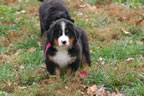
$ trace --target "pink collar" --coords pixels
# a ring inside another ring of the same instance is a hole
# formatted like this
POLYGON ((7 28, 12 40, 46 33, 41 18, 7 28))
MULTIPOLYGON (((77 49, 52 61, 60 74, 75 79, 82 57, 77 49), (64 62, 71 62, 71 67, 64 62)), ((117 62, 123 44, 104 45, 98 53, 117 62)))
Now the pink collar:
POLYGON ((51 43, 48 43, 46 47, 45 53, 44 54, 46 59, 46 54, 48 50, 51 46, 51 43))

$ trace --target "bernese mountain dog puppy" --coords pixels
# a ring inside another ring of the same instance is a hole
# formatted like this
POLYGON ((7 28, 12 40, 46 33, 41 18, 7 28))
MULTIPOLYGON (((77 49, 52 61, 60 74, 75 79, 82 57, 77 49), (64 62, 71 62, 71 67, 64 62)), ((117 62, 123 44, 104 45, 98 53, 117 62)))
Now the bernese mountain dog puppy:
POLYGON ((46 32, 49 28, 49 27, 53 22, 54 21, 55 21, 62 18, 69 20, 73 22, 74 22, 74 21, 71 15, 70 14, 68 7, 66 5, 63 0, 40 0, 38 1, 43 1, 43 4, 40 6, 39 11, 40 21, 41 33, 41 37, 43 36, 44 32, 46 32))
POLYGON ((86 65, 90 66, 91 61, 90 58, 90 53, 89 48, 88 37, 85 31, 79 27, 78 27, 68 20, 64 19, 60 19, 52 23, 49 29, 46 33, 47 33, 47 37, 45 49, 45 57, 46 65, 48 72, 52 75, 56 75, 60 76, 60 69, 62 68, 66 68, 67 70, 67 74, 69 74, 70 76, 71 73, 76 71, 79 67, 83 60, 84 60, 86 65))

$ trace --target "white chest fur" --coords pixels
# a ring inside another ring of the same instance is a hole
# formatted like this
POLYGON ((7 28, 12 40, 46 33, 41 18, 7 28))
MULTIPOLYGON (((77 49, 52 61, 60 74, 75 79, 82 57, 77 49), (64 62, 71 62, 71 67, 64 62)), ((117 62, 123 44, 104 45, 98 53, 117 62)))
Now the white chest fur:
POLYGON ((67 50, 65 49, 59 49, 56 54, 53 58, 55 63, 57 63, 61 68, 66 67, 71 61, 72 63, 72 59, 70 55, 69 55, 67 50))

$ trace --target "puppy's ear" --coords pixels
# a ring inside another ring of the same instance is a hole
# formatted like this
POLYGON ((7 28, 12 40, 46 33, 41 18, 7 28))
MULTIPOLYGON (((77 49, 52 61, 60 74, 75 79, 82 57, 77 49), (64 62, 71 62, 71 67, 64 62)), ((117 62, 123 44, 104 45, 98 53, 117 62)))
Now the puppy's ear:
POLYGON ((79 38, 80 36, 80 33, 78 29, 74 24, 73 26, 73 30, 75 37, 76 43, 79 38))
POLYGON ((49 43, 52 43, 53 39, 54 28, 52 27, 51 26, 47 32, 46 31, 46 36, 49 43))
POLYGON ((67 15, 68 20, 69 20, 74 23, 74 19, 71 17, 70 12, 69 14, 66 10, 65 12, 67 15))
POLYGON ((74 23, 74 19, 71 17, 70 16, 70 21, 74 23))

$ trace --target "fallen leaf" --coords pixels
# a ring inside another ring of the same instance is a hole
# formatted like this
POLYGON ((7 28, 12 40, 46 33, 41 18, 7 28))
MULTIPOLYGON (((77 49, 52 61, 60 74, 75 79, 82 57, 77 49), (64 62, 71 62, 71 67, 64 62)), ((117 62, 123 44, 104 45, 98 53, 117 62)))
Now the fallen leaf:
POLYGON ((51 83, 52 81, 52 79, 47 79, 43 81, 42 80, 41 84, 44 88, 45 87, 47 83, 51 83))
POLYGON ((95 92, 98 90, 96 85, 93 85, 87 89, 87 94, 90 95, 95 95, 95 92))
POLYGON ((12 54, 11 53, 7 53, 8 56, 12 56, 12 54))
POLYGON ((36 50, 36 48, 29 48, 27 51, 28 53, 32 52, 36 50))
POLYGON ((15 55, 19 55, 19 54, 24 52, 24 50, 22 49, 20 49, 16 51, 15 55))
POLYGON ((128 35, 132 34, 131 33, 127 31, 123 28, 120 29, 122 30, 124 34, 128 35))
POLYGON ((3 58, 2 54, 0 57, 0 60, 4 59, 3 58))
POLYGON ((101 6, 96 6, 96 8, 104 8, 101 6))
POLYGON ((118 12, 116 10, 112 9, 110 9, 110 15, 118 15, 118 12))
POLYGON ((141 70, 144 74, 144 66, 141 70))
POLYGON ((133 60, 134 62, 134 58, 129 58, 125 61, 128 63, 132 62, 133 60))
POLYGON ((100 46, 96 49, 100 49, 104 47, 100 46))
POLYGON ((89 76, 89 74, 85 72, 80 72, 79 75, 81 78, 85 78, 89 76))
POLYGON ((87 5, 88 10, 93 11, 95 11, 97 7, 96 6, 92 6, 88 4, 87 5))
POLYGON ((119 91, 116 87, 115 89, 115 90, 118 95, 119 91))

